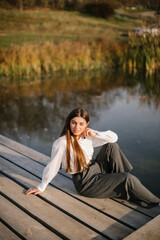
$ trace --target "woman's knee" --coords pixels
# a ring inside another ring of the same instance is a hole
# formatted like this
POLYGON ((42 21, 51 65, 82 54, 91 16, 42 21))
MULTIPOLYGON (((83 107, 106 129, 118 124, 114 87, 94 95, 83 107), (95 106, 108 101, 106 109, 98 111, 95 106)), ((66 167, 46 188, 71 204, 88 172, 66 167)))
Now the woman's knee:
POLYGON ((114 153, 112 152, 117 152, 117 149, 119 152, 119 145, 116 143, 107 143, 106 145, 106 149, 111 152, 114 153))
POLYGON ((116 143, 107 143, 103 145, 100 151, 100 153, 104 152, 103 153, 115 151, 115 150, 119 149, 119 145, 116 143))
POLYGON ((115 149, 119 148, 119 145, 116 143, 107 143, 106 146, 110 148, 115 149))
POLYGON ((127 185, 128 185, 132 188, 136 187, 137 184, 140 183, 139 179, 133 175, 127 172, 125 174, 124 172, 126 179, 126 181, 127 185))

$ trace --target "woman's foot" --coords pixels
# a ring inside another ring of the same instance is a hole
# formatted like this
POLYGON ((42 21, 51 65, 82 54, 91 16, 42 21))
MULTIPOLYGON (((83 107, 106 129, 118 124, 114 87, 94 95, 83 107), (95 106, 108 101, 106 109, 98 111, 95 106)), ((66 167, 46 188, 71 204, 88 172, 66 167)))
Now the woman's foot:
POLYGON ((140 202, 140 205, 143 207, 148 209, 156 207, 160 205, 160 203, 159 202, 155 203, 150 203, 140 202))

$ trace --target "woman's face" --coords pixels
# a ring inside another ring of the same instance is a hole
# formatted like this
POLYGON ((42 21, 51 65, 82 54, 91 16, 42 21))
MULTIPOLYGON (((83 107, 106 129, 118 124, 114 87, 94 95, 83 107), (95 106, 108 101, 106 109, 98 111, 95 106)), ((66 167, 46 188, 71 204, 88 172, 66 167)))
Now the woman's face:
POLYGON ((85 129, 88 125, 88 124, 84 118, 80 117, 75 117, 71 119, 70 123, 70 127, 71 131, 73 134, 73 135, 77 136, 81 135, 81 134, 85 129))

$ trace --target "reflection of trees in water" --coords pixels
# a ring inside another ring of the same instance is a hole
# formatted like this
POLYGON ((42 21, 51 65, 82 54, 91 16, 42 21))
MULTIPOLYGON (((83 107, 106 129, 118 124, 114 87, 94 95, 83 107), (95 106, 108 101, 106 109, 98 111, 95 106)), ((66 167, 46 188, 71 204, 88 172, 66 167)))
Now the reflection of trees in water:
POLYGON ((22 131, 30 135, 34 132, 36 132, 38 136, 43 139, 52 139, 53 136, 58 137, 67 114, 73 109, 77 107, 82 107, 88 110, 90 116, 97 120, 98 120, 98 116, 95 111, 110 108, 117 98, 120 99, 122 96, 122 91, 118 90, 124 87, 126 88, 129 95, 136 96, 138 90, 138 95, 145 96, 145 98, 140 97, 140 102, 154 103, 157 108, 159 105, 159 97, 153 93, 154 91, 144 85, 143 82, 139 85, 137 85, 137 81, 141 80, 132 77, 117 73, 104 74, 98 73, 90 74, 88 73, 79 75, 67 76, 57 75, 55 79, 38 82, 24 86, 15 86, 1 87, 0 92, 0 132, 5 135, 8 130, 18 129, 17 134, 13 135, 18 139, 18 131, 22 131))
POLYGON ((127 90, 128 94, 128 101, 130 98, 137 97, 139 100, 139 106, 141 107, 145 105, 146 105, 149 107, 154 106, 154 108, 158 110, 160 106, 160 86, 159 75, 157 74, 153 75, 147 75, 149 76, 143 75, 138 73, 134 78, 133 81, 133 86, 127 90))
POLYGON ((60 130, 69 111, 76 107, 81 106, 87 109, 91 116, 97 117, 96 114, 96 109, 107 108, 115 100, 112 94, 105 95, 104 93, 102 97, 92 95, 76 93, 66 93, 56 92, 52 98, 48 98, 44 95, 36 96, 31 98, 25 97, 19 97, 19 99, 11 99, 2 104, 0 108, 1 113, 0 122, 0 130, 1 134, 5 134, 6 128, 11 129, 25 130, 26 134, 31 134, 33 131, 38 133, 41 138, 44 133, 45 138, 46 132, 42 130, 49 130, 49 135, 56 136, 60 134, 60 130))

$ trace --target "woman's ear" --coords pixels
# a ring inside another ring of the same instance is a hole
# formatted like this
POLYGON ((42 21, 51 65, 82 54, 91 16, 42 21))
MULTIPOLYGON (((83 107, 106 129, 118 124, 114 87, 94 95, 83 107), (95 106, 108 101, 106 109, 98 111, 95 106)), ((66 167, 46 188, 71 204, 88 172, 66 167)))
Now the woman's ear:
POLYGON ((89 123, 88 121, 87 126, 88 128, 89 123))

